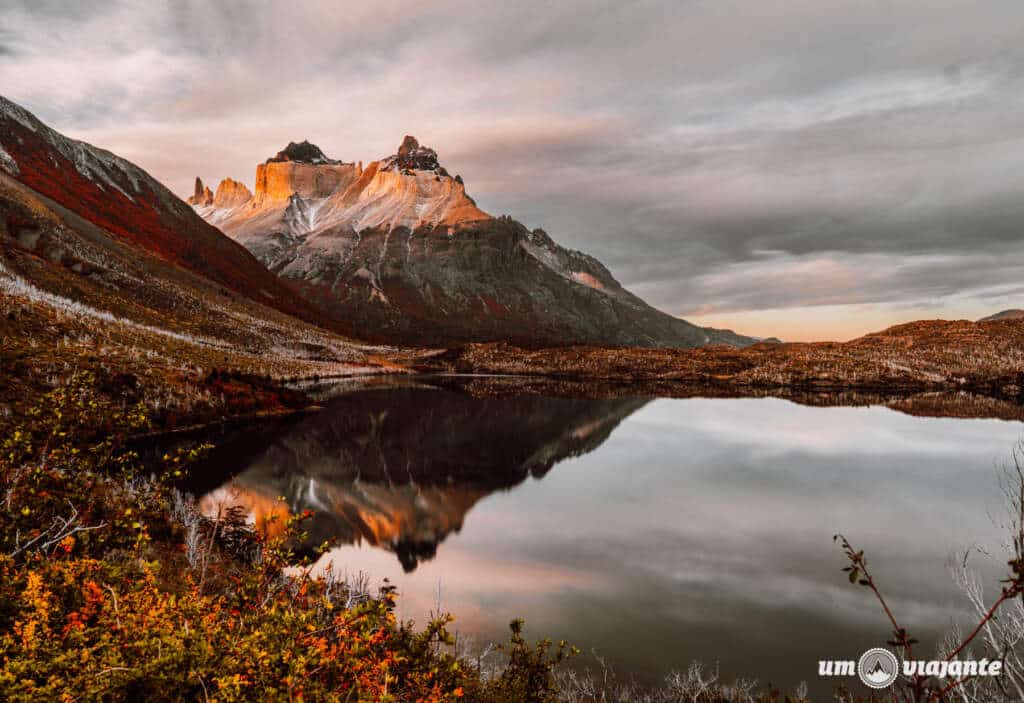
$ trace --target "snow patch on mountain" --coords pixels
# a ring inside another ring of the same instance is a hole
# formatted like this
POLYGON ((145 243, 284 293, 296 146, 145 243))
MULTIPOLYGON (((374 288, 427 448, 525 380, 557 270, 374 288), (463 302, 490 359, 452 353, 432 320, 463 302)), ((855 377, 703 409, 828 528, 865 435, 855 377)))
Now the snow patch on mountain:
POLYGON ((317 199, 313 200, 305 201, 306 208, 305 217, 305 226, 307 231, 311 232, 316 229, 318 214, 328 199, 317 199))
POLYGON ((0 144, 0 168, 2 168, 13 175, 18 175, 20 172, 16 162, 8 152, 4 150, 2 144, 0 144))
POLYGON ((125 174, 131 183, 134 191, 138 192, 138 179, 133 176, 128 169, 122 168, 115 156, 109 152, 105 152, 82 142, 72 140, 62 141, 53 144, 60 152, 72 162, 79 173, 103 188, 104 184, 116 190, 134 202, 134 197, 129 193, 111 177, 111 170, 116 169, 125 174))
POLYGON ((229 213, 229 211, 218 208, 213 205, 197 205, 192 207, 199 216, 211 224, 216 225, 218 219, 229 213))
MULTIPOLYGON (((620 293, 616 290, 617 284, 611 278, 611 287, 599 277, 603 268, 600 264, 588 256, 579 252, 564 249, 555 244, 543 230, 534 230, 525 238, 519 242, 519 246, 543 265, 560 276, 576 284, 588 287, 611 297, 620 297, 620 293), (598 276, 584 270, 577 270, 581 266, 598 270, 598 276)), ((604 274, 610 278, 610 274, 605 271, 604 274)))

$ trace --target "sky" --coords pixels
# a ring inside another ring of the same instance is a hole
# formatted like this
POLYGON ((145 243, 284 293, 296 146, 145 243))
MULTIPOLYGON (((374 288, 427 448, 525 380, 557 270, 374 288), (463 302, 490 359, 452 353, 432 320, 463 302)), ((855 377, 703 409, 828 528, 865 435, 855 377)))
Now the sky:
POLYGON ((74 0, 0 0, 0 92, 64 133, 109 149, 137 163, 181 196, 189 195, 196 175, 213 185, 229 175, 253 187, 254 166, 291 142, 309 138, 333 158, 367 162, 393 153, 406 133, 433 147, 482 208, 546 230, 558 243, 597 256, 623 284, 658 308, 692 321, 785 340, 846 339, 896 323, 923 318, 971 319, 1024 304, 1024 6, 1017 0, 863 0, 845 3, 787 0, 728 0, 500 2, 78 2, 74 0))

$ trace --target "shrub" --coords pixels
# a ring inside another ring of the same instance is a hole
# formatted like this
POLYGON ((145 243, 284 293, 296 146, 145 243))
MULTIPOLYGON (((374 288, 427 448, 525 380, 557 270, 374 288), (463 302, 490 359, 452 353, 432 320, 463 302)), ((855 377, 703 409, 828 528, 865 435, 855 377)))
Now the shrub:
MULTIPOLYGON (((449 615, 439 617, 419 628, 396 618, 396 591, 387 584, 372 598, 355 585, 310 576, 291 546, 303 542, 302 525, 309 513, 288 518, 283 530, 253 531, 242 514, 228 509, 211 518, 198 513, 195 502, 173 486, 207 447, 183 448, 146 469, 125 441, 151 425, 143 406, 118 399, 89 373, 79 373, 39 401, 0 443, 0 701, 380 701, 528 703, 632 701, 714 703, 776 703, 778 693, 752 694, 753 684, 723 687, 697 667, 668 677, 664 688, 652 690, 577 677, 561 666, 578 651, 564 642, 526 641, 521 620, 512 621, 510 642, 498 648, 505 663, 486 672, 454 654, 449 615)), ((215 382, 223 382, 228 375, 216 372, 215 382)))
POLYGON ((141 406, 122 407, 97 395, 93 377, 83 373, 46 397, 3 442, 0 470, 3 503, 0 507, 0 699, 13 701, 62 700, 375 700, 451 701, 462 697, 469 679, 459 661, 449 653, 448 618, 439 618, 420 630, 395 619, 395 592, 385 587, 377 598, 350 600, 343 589, 305 575, 285 576, 285 568, 297 561, 288 546, 305 517, 291 519, 283 537, 271 539, 248 531, 243 522, 230 518, 211 520, 191 514, 169 484, 203 449, 198 447, 164 457, 159 475, 145 475, 134 453, 124 448, 124 438, 148 424, 141 406), (190 531, 192 548, 204 551, 199 558, 187 558, 190 531))

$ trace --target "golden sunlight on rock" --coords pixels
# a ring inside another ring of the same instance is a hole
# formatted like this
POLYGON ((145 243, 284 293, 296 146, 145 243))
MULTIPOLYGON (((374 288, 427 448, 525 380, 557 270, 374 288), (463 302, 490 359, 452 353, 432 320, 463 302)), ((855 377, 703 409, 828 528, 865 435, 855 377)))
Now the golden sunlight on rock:
POLYGON ((493 219, 467 195, 461 177, 453 177, 438 164, 434 150, 421 146, 411 137, 407 137, 397 154, 380 161, 370 162, 364 170, 362 163, 348 163, 328 158, 314 145, 307 142, 293 143, 266 162, 257 165, 254 195, 240 183, 229 178, 222 181, 214 197, 198 178, 196 195, 189 201, 205 218, 233 236, 243 238, 250 232, 262 231, 271 226, 298 236, 330 230, 360 231, 372 228, 408 228, 452 226, 493 219))
POLYGON ((261 201, 268 200, 287 201, 293 194, 303 198, 325 198, 339 190, 346 188, 357 179, 359 174, 356 166, 352 164, 328 165, 317 165, 292 162, 273 162, 256 165, 256 198, 261 201))

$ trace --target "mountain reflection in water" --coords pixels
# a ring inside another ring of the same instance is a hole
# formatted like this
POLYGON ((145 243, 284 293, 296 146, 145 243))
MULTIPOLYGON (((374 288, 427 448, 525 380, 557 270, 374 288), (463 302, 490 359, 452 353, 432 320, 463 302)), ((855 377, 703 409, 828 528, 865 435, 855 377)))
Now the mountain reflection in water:
MULTIPOLYGON (((318 413, 232 440, 229 432, 217 440, 212 463, 193 472, 200 495, 223 483, 224 470, 238 475, 204 499, 205 510, 216 512, 217 499, 230 498, 262 521, 274 512, 314 510, 307 549, 328 541, 333 547, 317 559, 313 570, 388 580, 400 592, 397 614, 420 622, 439 610, 455 612, 460 641, 494 642, 505 638, 510 619, 525 618, 529 635, 563 638, 599 655, 622 674, 651 682, 698 659, 718 668, 724 682, 742 676, 789 688, 806 681, 815 700, 830 698, 834 681, 816 676, 821 657, 854 658, 889 639, 889 623, 869 594, 846 583, 832 535, 841 531, 867 552, 890 604, 921 643, 921 652, 932 653, 949 627, 970 625, 969 605, 949 575, 948 560, 973 545, 971 562, 986 588, 997 588, 1003 572, 1001 502, 996 470, 1024 429, 1016 414, 1009 420, 918 417, 881 406, 885 399, 841 407, 810 406, 774 398, 569 400, 557 397, 563 388, 518 381, 514 389, 494 378, 404 379, 395 387, 346 393, 318 413)), ((963 409, 927 399, 893 399, 894 407, 927 414, 963 409)))
POLYGON ((483 400, 458 391, 419 386, 357 392, 337 398, 324 410, 290 427, 231 481, 201 498, 201 509, 212 517, 223 507, 242 506, 258 526, 272 532, 283 528, 285 517, 311 510, 314 516, 303 526, 309 535, 303 547, 367 543, 394 552, 406 573, 415 569, 420 562, 434 557, 438 546, 449 534, 460 531, 467 514, 483 496, 514 487, 529 477, 541 478, 562 459, 587 453, 600 446, 619 423, 649 401, 642 399, 587 400, 526 396, 483 400))

